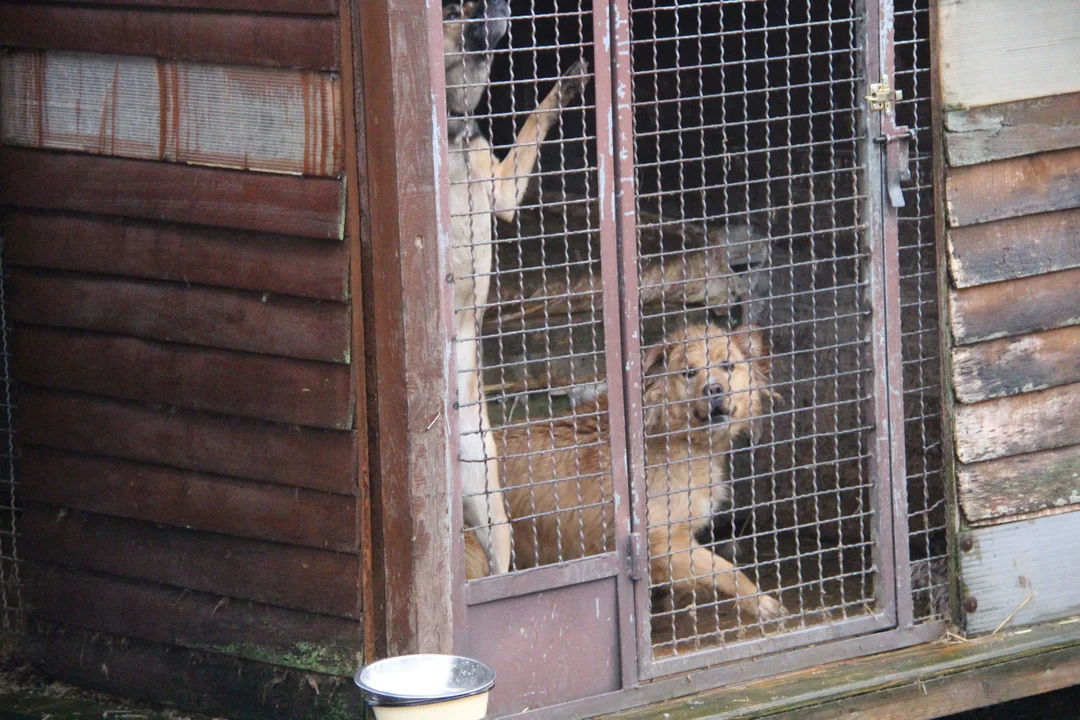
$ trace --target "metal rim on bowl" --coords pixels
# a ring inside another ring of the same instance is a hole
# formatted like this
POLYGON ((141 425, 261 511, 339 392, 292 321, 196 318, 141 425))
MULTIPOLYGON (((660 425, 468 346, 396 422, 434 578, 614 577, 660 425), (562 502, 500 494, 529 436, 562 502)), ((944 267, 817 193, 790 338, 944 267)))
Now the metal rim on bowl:
POLYGON ((398 707, 424 705, 461 699, 489 692, 494 685, 495 671, 485 663, 469 658, 447 655, 406 655, 382 660, 359 669, 354 676, 354 683, 364 691, 369 705, 381 707, 398 707), (435 659, 450 663, 459 662, 475 668, 479 672, 476 685, 456 690, 444 690, 438 693, 391 693, 372 684, 371 674, 378 671, 379 665, 406 659, 414 660, 435 659))

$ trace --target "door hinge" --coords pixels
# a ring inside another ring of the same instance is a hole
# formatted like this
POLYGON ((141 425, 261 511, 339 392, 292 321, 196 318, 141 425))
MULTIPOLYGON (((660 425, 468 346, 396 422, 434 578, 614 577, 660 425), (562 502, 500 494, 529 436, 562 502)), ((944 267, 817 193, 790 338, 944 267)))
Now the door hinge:
POLYGON ((642 534, 638 532, 634 532, 629 535, 629 549, 628 558, 629 566, 628 570, 630 578, 635 581, 643 580, 646 576, 647 568, 647 560, 644 540, 642 534))
POLYGON ((903 99, 903 94, 901 90, 893 91, 887 78, 880 83, 874 83, 870 85, 870 94, 864 98, 869 102, 871 110, 880 111, 888 110, 890 106, 893 102, 898 102, 903 99))

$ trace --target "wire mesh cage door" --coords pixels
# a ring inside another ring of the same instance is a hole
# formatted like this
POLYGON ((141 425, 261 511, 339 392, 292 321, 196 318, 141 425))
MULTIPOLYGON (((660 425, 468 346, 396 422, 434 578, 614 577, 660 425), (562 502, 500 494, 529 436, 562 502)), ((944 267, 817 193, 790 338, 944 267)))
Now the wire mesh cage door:
POLYGON ((493 663, 501 675, 491 711, 499 715, 616 691, 635 674, 636 648, 627 618, 633 611, 633 588, 626 571, 630 522, 622 387, 621 320, 613 177, 614 144, 608 119, 613 103, 607 7, 587 0, 480 0, 443 4, 441 56, 445 70, 447 160, 454 322, 453 337, 465 569, 464 614, 469 631, 457 650, 493 663), (573 662, 536 662, 555 653, 573 662))
POLYGON ((623 353, 628 360, 625 380, 629 459, 635 503, 632 547, 641 549, 636 571, 637 626, 640 673, 653 678, 754 656, 909 626, 912 618, 908 561, 900 339, 896 196, 889 200, 889 185, 899 181, 903 133, 894 123, 893 95, 882 85, 892 74, 892 2, 753 0, 615 0, 615 85, 630 96, 615 108, 624 314, 623 353))
MULTIPOLYGON (((494 698, 496 714, 605 694, 647 679, 774 653, 754 666, 758 675, 913 643, 915 619, 936 620, 935 612, 914 613, 907 535, 921 517, 922 563, 933 558, 930 500, 908 509, 905 471, 929 488, 931 455, 905 462, 905 398, 912 407, 924 450, 934 407, 928 294, 917 312, 918 332, 901 333, 901 286, 933 263, 932 238, 900 243, 896 203, 928 191, 898 190, 907 136, 895 120, 893 3, 852 0, 611 0, 486 0, 444 4, 439 53, 445 67, 447 167, 454 355, 463 518, 465 639, 457 648, 499 666, 506 695, 494 698), (899 268, 901 247, 919 247, 919 268, 899 268), (903 382, 910 355, 920 367, 917 387, 903 382), (535 663, 550 651, 575 658, 571 663, 535 663), (913 356, 901 340, 918 336, 921 344, 913 356)), ((903 31, 925 43, 914 0, 903 31)), ((925 622, 917 638, 928 639, 936 628, 925 622)), ((927 53, 911 55, 925 74, 927 53)))

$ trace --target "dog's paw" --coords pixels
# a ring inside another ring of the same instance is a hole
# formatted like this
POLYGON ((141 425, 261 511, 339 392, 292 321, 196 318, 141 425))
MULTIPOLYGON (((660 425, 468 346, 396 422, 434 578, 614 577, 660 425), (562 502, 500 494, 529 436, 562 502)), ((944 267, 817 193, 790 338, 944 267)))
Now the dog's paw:
POLYGON ((740 605, 744 610, 749 612, 761 620, 766 621, 778 619, 784 615, 784 611, 783 607, 779 601, 770 595, 761 595, 741 600, 740 605))
POLYGON ((583 59, 578 61, 562 75, 558 83, 558 107, 566 107, 577 101, 583 94, 591 78, 587 61, 583 59))

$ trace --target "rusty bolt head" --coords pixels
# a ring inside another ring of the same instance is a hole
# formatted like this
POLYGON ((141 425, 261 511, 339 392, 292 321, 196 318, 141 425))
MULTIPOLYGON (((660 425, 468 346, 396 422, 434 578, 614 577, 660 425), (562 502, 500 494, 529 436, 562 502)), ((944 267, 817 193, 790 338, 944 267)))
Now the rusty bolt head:
POLYGON ((959 536, 959 546, 962 551, 966 553, 972 550, 974 543, 973 536, 969 533, 964 533, 959 536))
POLYGON ((978 605, 977 597, 969 596, 963 600, 963 608, 966 613, 972 613, 976 612, 978 605))

